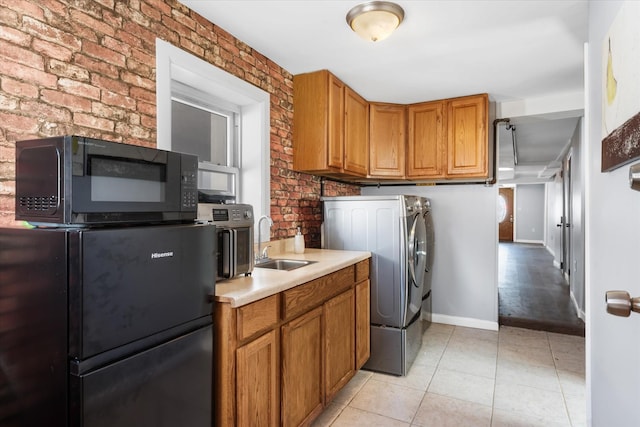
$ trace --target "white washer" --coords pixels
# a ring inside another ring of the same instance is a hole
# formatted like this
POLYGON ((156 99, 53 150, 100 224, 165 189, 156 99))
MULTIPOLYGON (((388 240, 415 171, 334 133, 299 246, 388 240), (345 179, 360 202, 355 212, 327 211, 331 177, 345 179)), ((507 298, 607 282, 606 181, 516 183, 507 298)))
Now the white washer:
POLYGON ((322 198, 324 205, 324 249, 365 250, 372 252, 371 271, 371 356, 364 368, 397 375, 405 375, 419 352, 422 340, 422 328, 420 320, 425 273, 428 260, 427 232, 423 209, 429 202, 423 197, 403 195, 390 196, 355 196, 322 198))

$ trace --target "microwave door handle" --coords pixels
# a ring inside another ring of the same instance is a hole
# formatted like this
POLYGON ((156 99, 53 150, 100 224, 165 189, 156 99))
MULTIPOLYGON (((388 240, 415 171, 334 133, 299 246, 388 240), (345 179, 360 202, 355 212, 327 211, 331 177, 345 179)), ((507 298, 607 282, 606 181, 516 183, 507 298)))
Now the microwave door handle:
POLYGON ((218 249, 218 253, 222 255, 222 259, 219 263, 220 272, 220 277, 227 278, 233 277, 232 274, 231 251, 227 249, 231 247, 232 236, 231 236, 230 230, 223 229, 219 231, 222 233, 222 247, 218 249))
POLYGON ((229 249, 231 277, 236 277, 238 270, 237 261, 238 263, 237 256, 238 235, 236 229, 230 229, 230 242, 229 249))

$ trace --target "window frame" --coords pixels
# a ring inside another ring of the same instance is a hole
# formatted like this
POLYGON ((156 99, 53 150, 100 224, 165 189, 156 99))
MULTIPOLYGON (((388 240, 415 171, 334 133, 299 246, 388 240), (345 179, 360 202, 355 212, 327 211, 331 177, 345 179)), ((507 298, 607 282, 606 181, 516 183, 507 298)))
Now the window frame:
MULTIPOLYGON (((156 94, 157 116, 157 145, 159 149, 171 150, 171 108, 172 86, 177 82, 207 93, 219 105, 237 106, 241 117, 240 122, 237 164, 240 172, 237 203, 247 203, 253 205, 255 218, 270 214, 270 94, 263 90, 161 39, 156 39, 156 94)), ((267 234, 262 240, 270 239, 267 234)))

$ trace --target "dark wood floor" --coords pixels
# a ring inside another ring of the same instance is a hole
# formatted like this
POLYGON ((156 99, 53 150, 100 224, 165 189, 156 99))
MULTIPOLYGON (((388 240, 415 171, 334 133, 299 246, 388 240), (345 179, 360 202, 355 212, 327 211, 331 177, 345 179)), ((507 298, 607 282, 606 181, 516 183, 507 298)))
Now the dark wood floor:
POLYGON ((499 247, 499 324, 567 334, 584 336, 584 323, 578 316, 570 296, 569 286, 560 269, 553 265, 553 256, 541 245, 517 243, 508 243, 500 242, 499 247))

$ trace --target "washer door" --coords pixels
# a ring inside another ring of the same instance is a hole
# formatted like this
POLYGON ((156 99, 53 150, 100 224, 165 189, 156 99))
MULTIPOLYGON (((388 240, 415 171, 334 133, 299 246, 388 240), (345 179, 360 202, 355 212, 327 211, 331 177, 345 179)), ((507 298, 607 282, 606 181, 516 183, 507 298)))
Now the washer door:
POLYGON ((406 285, 407 299, 407 308, 404 321, 406 327, 420 311, 422 300, 424 277, 427 260, 427 235, 425 223, 422 217, 421 213, 414 215, 408 236, 408 243, 407 259, 409 270, 409 277, 406 285))

